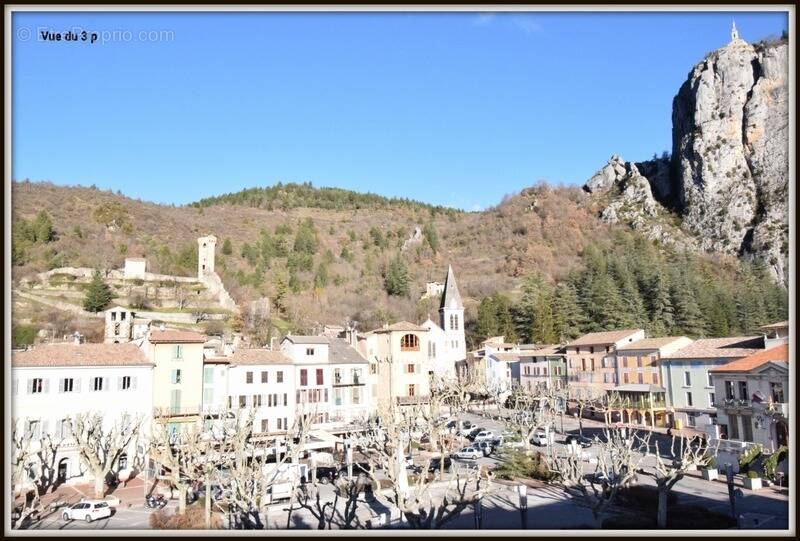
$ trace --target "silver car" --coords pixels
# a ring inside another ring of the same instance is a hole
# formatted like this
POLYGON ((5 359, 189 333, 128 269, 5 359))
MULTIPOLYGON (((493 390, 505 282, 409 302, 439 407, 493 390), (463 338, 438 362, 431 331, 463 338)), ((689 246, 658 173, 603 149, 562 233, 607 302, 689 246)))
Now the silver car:
POLYGON ((62 517, 65 521, 78 520, 83 520, 90 524, 94 520, 111 517, 112 513, 111 508, 107 501, 99 500, 83 500, 62 511, 62 517))

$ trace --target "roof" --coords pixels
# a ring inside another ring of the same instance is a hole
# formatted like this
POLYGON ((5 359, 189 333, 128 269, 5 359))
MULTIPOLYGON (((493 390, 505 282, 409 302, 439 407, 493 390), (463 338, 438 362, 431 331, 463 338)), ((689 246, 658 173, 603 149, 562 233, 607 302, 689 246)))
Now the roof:
POLYGON ((388 332, 426 332, 429 330, 426 328, 406 321, 402 321, 393 324, 386 327, 375 329, 371 332, 377 333, 388 332))
POLYGON ((566 344, 566 346, 601 345, 613 344, 631 335, 641 331, 641 329, 623 329, 623 330, 595 332, 586 334, 573 341, 566 344))
POLYGON ((520 360, 520 355, 515 353, 509 353, 506 352, 502 353, 494 353, 490 354, 491 357, 504 362, 515 362, 520 360))
POLYGON ((127 343, 120 344, 112 343, 107 344, 91 343, 78 344, 58 344, 40 345, 26 351, 12 352, 12 367, 56 367, 103 366, 143 366, 152 365, 140 348, 133 344, 127 343))
POLYGON ((647 384, 623 384, 612 389, 612 391, 623 392, 665 392, 664 388, 657 385, 647 384))
POLYGON ((501 335, 499 336, 490 337, 480 343, 483 344, 487 344, 504 343, 505 336, 501 335))
POLYGON ((230 360, 230 357, 220 356, 213 357, 207 357, 203 359, 204 364, 229 364, 230 360))
POLYGON ((788 321, 784 321, 780 322, 766 325, 760 327, 760 329, 764 329, 768 330, 771 329, 775 329, 788 328, 789 324, 788 325, 788 321))
POLYGON ((451 265, 448 265, 448 271, 441 300, 440 309, 448 308, 454 302, 456 309, 463 309, 463 305, 462 301, 451 265))
POLYGON ((239 348, 228 359, 231 365, 251 365, 274 364, 292 364, 292 360, 281 351, 265 349, 257 349, 239 348))
POLYGON ((633 350, 659 349, 676 341, 689 338, 681 336, 679 337, 671 337, 649 338, 636 341, 622 346, 617 349, 618 351, 633 350))
POLYGON ((205 335, 191 331, 165 330, 163 331, 151 331, 149 338, 150 343, 205 343, 207 339, 205 335))
POLYGON ((125 261, 138 262, 145 262, 148 260, 145 258, 135 257, 131 257, 129 258, 125 258, 125 261))
POLYGON ((749 356, 741 358, 721 366, 715 367, 710 370, 712 372, 746 372, 757 368, 765 364, 772 362, 777 362, 788 363, 788 344, 784 344, 772 348, 761 351, 749 356))
POLYGON ((368 364, 368 361, 354 348, 344 339, 338 338, 330 338, 329 362, 339 364, 368 364))
POLYGON ((749 337, 729 337, 723 338, 701 339, 697 340, 691 344, 672 353, 661 359, 693 359, 716 358, 728 358, 745 357, 755 353, 763 348, 763 337, 759 336, 753 336, 749 337))
POLYGON ((322 336, 300 335, 287 335, 284 339, 290 341, 295 344, 328 344, 329 341, 328 337, 322 336))
POLYGON ((564 347, 559 345, 555 345, 553 346, 545 346, 535 350, 526 352, 528 356, 535 357, 543 356, 560 355, 564 355, 564 347))

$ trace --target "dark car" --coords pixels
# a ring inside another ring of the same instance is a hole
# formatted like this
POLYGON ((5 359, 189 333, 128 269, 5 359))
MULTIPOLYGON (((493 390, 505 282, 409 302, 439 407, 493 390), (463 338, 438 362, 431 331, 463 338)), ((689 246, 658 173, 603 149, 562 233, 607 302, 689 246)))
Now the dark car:
MULTIPOLYGON (((432 458, 428 469, 429 472, 434 473, 440 471, 442 464, 442 459, 439 457, 432 458)), ((452 464, 452 459, 449 457, 444 457, 444 471, 450 471, 452 464)))
MULTIPOLYGON (((333 483, 339 476, 339 471, 336 467, 326 466, 317 466, 315 470, 316 479, 322 484, 333 483)), ((354 472, 355 474, 355 467, 354 472)))
POLYGON ((574 441, 584 448, 590 447, 592 444, 592 439, 576 434, 568 434, 565 439, 565 444, 569 445, 574 441))
MULTIPOLYGON (((354 462, 352 470, 354 476, 367 475, 371 471, 372 467, 369 463, 363 462, 354 462)), ((348 467, 345 465, 340 468, 340 475, 347 475, 348 467)))
POLYGON ((475 428, 471 430, 467 437, 470 441, 474 441, 475 437, 481 432, 484 430, 483 427, 475 427, 475 428))

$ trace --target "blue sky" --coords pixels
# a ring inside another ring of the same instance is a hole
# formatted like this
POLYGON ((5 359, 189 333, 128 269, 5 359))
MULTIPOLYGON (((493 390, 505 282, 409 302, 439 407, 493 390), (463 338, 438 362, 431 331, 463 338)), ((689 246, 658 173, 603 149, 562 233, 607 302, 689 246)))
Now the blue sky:
POLYGON ((412 198, 472 210, 496 204, 502 197, 539 181, 580 185, 615 152, 627 160, 641 160, 671 148, 671 101, 693 65, 709 51, 728 43, 731 18, 735 16, 742 38, 752 42, 787 29, 786 13, 549 13, 509 14, 245 13, 58 14, 16 13, 13 18, 13 178, 91 185, 156 202, 184 204, 206 196, 284 181, 297 181, 412 198), (64 32, 75 27, 97 35, 97 42, 44 42, 37 37, 41 29, 64 32), (156 32, 140 41, 139 32, 156 32))

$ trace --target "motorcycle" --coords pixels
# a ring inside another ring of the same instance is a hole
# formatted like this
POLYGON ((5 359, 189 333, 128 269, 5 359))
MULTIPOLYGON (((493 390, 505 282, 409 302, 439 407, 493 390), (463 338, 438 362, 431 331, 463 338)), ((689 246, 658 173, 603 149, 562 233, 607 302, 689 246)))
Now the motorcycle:
POLYGON ((145 506, 150 509, 161 509, 167 505, 167 499, 163 495, 159 494, 158 496, 153 496, 151 495, 146 498, 145 506))

